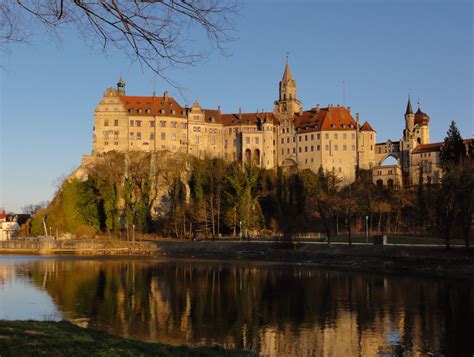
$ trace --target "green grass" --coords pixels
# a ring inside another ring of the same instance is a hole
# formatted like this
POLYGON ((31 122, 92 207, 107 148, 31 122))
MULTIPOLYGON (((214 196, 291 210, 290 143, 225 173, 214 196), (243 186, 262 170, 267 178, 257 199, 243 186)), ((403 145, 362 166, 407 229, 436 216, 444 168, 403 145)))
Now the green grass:
POLYGON ((0 356, 56 356, 184 356, 252 356, 249 352, 233 351, 217 348, 209 348, 203 347, 193 348, 185 346, 171 346, 155 343, 147 343, 110 335, 106 333, 90 329, 83 329, 65 321, 58 322, 20 321, 2 321, 0 323, 0 356))

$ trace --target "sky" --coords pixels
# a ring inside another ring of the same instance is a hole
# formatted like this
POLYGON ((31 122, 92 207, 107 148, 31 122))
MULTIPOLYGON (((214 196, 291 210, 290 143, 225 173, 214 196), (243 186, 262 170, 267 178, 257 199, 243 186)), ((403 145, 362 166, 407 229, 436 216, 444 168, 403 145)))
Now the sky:
MULTIPOLYGON (((272 110, 274 100, 278 98, 278 83, 282 75, 287 51, 294 78, 297 83, 297 95, 306 110, 316 105, 343 104, 360 113, 362 121, 368 120, 377 132, 377 142, 400 139, 404 124, 404 114, 409 93, 415 106, 419 99, 423 111, 430 116, 431 142, 442 141, 451 120, 455 120, 463 137, 473 137, 473 2, 466 0, 387 0, 383 1, 367 0, 301 1, 255 0, 244 2, 234 21, 233 41, 225 44, 227 56, 213 50, 207 60, 191 67, 170 70, 165 74, 184 88, 184 95, 148 70, 118 51, 110 51, 105 55, 80 38, 73 29, 63 31, 61 42, 40 32, 27 44, 11 45, 1 58, 0 77, 0 206, 10 211, 20 212, 23 206, 53 199, 59 181, 80 165, 82 156, 92 151, 93 112, 107 87, 114 87, 120 76, 125 80, 127 95, 151 95, 154 89, 159 95, 166 90, 183 105, 199 101, 203 107, 214 108, 220 105, 223 112, 272 110), (345 101, 343 101, 343 81, 345 89, 345 101)), ((208 50, 209 43, 198 35, 193 45, 208 50)))

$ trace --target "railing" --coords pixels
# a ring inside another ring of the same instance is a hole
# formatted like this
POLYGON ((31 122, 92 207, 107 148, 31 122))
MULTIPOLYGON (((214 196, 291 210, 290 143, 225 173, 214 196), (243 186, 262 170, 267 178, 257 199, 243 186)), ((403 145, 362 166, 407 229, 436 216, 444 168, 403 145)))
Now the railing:
POLYGON ((12 240, 8 241, 0 241, 0 253, 23 253, 46 254, 95 254, 99 255, 108 254, 144 254, 156 252, 156 245, 149 242, 129 242, 109 240, 86 240, 82 241, 74 240, 69 241, 65 240, 49 240, 45 241, 35 240, 12 240))

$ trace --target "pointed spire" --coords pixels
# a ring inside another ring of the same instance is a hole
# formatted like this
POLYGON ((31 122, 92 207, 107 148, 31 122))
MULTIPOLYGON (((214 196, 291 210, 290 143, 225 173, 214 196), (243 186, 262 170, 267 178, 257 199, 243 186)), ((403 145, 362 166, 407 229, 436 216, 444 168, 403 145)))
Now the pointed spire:
POLYGON ((405 115, 413 114, 413 111, 411 103, 410 97, 409 95, 408 100, 407 107, 405 115))
POLYGON ((286 57, 286 62, 283 76, 282 81, 286 81, 293 80, 293 78, 292 74, 291 69, 288 62, 288 51, 286 57))

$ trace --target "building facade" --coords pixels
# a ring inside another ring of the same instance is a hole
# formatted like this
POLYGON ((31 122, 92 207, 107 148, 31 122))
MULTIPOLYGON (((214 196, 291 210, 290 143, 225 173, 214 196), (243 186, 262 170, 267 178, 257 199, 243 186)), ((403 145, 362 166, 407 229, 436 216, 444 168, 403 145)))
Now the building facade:
POLYGON ((111 151, 127 152, 136 151, 183 153, 201 158, 208 157, 254 164, 266 169, 281 167, 295 167, 316 172, 321 168, 336 173, 343 183, 354 182, 357 170, 371 170, 374 184, 394 187, 409 186, 418 183, 421 169, 424 182, 439 183, 442 176, 439 159, 442 143, 431 144, 429 129, 430 117, 419 108, 414 112, 409 97, 404 117, 404 128, 401 140, 376 143, 376 132, 368 122, 360 123, 359 113, 353 116, 349 107, 330 104, 324 108, 319 105, 305 111, 297 97, 297 86, 289 64, 287 62, 279 86, 279 97, 274 103, 273 112, 231 113, 222 113, 220 108, 208 109, 202 107, 197 101, 190 107, 181 105, 165 91, 162 96, 127 96, 125 90, 125 82, 121 79, 117 84, 117 88, 107 88, 95 111, 92 156, 85 157, 89 162, 96 156, 111 151), (392 162, 387 165, 387 158, 392 158, 392 162))
POLYGON ((205 109, 197 101, 190 107, 183 107, 165 91, 162 96, 128 96, 125 92, 125 82, 121 79, 117 84, 117 88, 107 88, 95 111, 92 158, 108 151, 128 152, 133 151, 161 151, 180 152, 199 157, 215 157, 230 161, 236 160, 255 164, 263 168, 270 169, 278 167, 297 167, 301 169, 309 169, 315 172, 321 167, 327 170, 332 170, 346 183, 354 181, 357 168, 370 169, 376 164, 376 133, 369 123, 359 124, 359 116, 353 117, 350 108, 338 105, 318 106, 303 111, 301 103, 297 98, 297 86, 288 63, 286 63, 282 79, 279 83, 279 98, 275 101, 273 112, 234 113, 228 114, 222 113, 220 109, 205 109))

